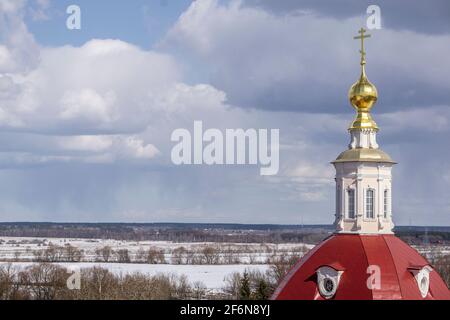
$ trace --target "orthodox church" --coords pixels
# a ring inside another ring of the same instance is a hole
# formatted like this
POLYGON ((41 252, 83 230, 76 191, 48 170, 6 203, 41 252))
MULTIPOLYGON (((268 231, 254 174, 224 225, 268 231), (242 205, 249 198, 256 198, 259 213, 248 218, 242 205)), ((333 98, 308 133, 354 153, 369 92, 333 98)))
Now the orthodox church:
POLYGON ((450 300, 450 292, 445 283, 429 262, 414 249, 395 236, 393 232, 392 207, 392 168, 396 164, 389 155, 380 149, 376 139, 379 129, 370 112, 378 98, 377 88, 368 80, 366 73, 366 54, 363 41, 371 35, 366 34, 366 30, 361 29, 356 39, 361 40, 361 74, 359 80, 350 88, 349 99, 357 114, 349 129, 351 140, 348 150, 344 151, 332 163, 336 170, 336 206, 335 233, 313 249, 293 267, 274 293, 273 300, 322 300, 333 299, 337 300, 352 299, 374 300, 387 299, 425 300, 440 299, 450 300))

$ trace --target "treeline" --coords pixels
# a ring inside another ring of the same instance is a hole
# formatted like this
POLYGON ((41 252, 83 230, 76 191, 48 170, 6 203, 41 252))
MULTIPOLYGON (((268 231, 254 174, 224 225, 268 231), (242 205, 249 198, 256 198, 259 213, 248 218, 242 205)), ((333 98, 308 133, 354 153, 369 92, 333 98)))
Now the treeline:
POLYGON ((424 231, 415 231, 404 230, 400 231, 397 231, 396 234, 399 237, 404 241, 412 245, 436 244, 450 244, 450 232, 438 231, 430 231, 432 232, 424 231))
MULTIPOLYGON (((33 261, 38 262, 81 262, 83 258, 84 252, 76 247, 69 244, 62 246, 58 246, 51 244, 45 249, 38 249, 32 251, 33 261)), ((14 255, 17 262, 20 258, 20 253, 18 250, 14 255)))
POLYGON ((122 276, 116 275, 105 269, 96 267, 80 271, 80 289, 74 289, 67 284, 71 274, 66 269, 54 264, 43 263, 30 266, 20 271, 9 265, 0 267, 0 300, 149 300, 196 299, 201 299, 205 297, 207 292, 205 287, 201 283, 190 285, 185 276, 165 275, 164 274, 153 276, 138 273, 122 276))
POLYGON ((269 298, 280 281, 299 257, 277 257, 269 271, 264 273, 256 271, 247 271, 242 274, 236 273, 229 275, 225 280, 225 286, 212 291, 207 289, 202 282, 189 283, 187 276, 178 276, 171 274, 159 274, 154 276, 138 273, 127 275, 115 275, 106 269, 98 267, 79 270, 79 287, 75 288, 71 287, 73 274, 72 272, 60 266, 49 263, 34 264, 22 270, 16 268, 11 265, 0 266, 0 300, 200 300, 204 299, 245 300, 265 300, 269 298))
MULTIPOLYGON (((285 257, 281 256, 272 261, 272 266, 267 272, 247 271, 242 274, 238 273, 231 274, 226 278, 224 287, 213 291, 208 290, 202 282, 190 283, 186 276, 179 276, 168 274, 161 274, 152 276, 138 273, 127 275, 116 275, 105 269, 97 267, 80 270, 79 288, 73 290, 68 284, 73 274, 66 269, 54 264, 46 263, 35 264, 22 270, 16 268, 11 265, 0 266, 0 300, 179 300, 223 299, 230 300, 266 300, 271 296, 279 283, 290 269, 298 260, 298 256, 285 257)), ((450 286, 450 255, 436 257, 432 262, 434 267, 450 286)))
POLYGON ((265 230, 260 227, 256 230, 252 230, 247 228, 242 229, 216 228, 201 228, 194 225, 167 227, 162 227, 151 225, 93 224, 28 224, 0 224, 0 237, 26 237, 49 238, 106 239, 136 241, 161 241, 184 242, 223 242, 246 243, 303 243, 314 244, 319 242, 329 235, 329 230, 322 228, 308 228, 302 229, 293 227, 284 229, 267 227, 265 230))
MULTIPOLYGON (((51 238, 107 239, 137 241, 160 241, 183 242, 223 242, 246 243, 296 243, 317 244, 329 235, 334 229, 330 226, 298 226, 226 225, 178 224, 73 224, 29 223, 0 223, 0 237, 26 237, 51 238)), ((410 244, 417 245, 428 244, 450 244, 450 231, 448 227, 436 227, 432 228, 418 227, 398 227, 395 234, 410 244)))
POLYGON ((437 255, 433 258, 430 259, 430 262, 434 268, 441 276, 446 283, 450 291, 450 254, 445 254, 447 255, 437 255))
POLYGON ((226 265, 239 264, 266 264, 271 265, 280 258, 285 259, 292 257, 300 258, 310 250, 306 246, 301 245, 296 247, 291 247, 288 249, 277 249, 266 246, 257 250, 253 250, 243 247, 235 248, 231 246, 213 247, 215 246, 206 246, 199 251, 192 250, 182 247, 178 247, 171 251, 171 263, 174 264, 199 265, 211 265, 222 264, 226 265))
POLYGON ((141 247, 136 251, 131 251, 125 248, 113 248, 109 246, 98 247, 94 252, 87 253, 83 250, 69 244, 62 246, 58 246, 51 243, 44 248, 31 250, 26 251, 24 256, 22 251, 17 250, 14 254, 14 258, 4 260, 11 262, 40 262, 53 263, 70 262, 74 263, 81 262, 128 263, 155 264, 191 265, 246 264, 271 264, 274 259, 279 256, 303 256, 308 250, 307 246, 301 245, 296 247, 282 248, 273 248, 267 245, 262 245, 257 248, 253 248, 246 246, 207 245, 193 249, 181 246, 171 249, 164 250, 156 247, 141 247))

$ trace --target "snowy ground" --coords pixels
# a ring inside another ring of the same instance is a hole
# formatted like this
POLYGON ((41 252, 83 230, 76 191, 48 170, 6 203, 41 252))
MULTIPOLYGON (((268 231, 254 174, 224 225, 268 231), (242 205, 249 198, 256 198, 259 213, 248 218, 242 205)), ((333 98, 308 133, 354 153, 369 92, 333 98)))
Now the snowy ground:
MULTIPOLYGON (((303 244, 271 244, 217 243, 186 243, 164 242, 142 241, 143 242, 92 239, 25 238, 5 237, 0 237, 0 267, 10 264, 20 270, 33 264, 35 258, 34 251, 44 251, 52 245, 62 247, 69 244, 83 251, 83 260, 78 263, 58 262, 54 263, 69 269, 77 268, 82 269, 98 266, 105 268, 117 275, 124 275, 138 272, 149 275, 163 274, 186 275, 189 283, 202 282, 209 291, 218 291, 225 286, 225 278, 236 272, 241 273, 245 271, 254 271, 266 272, 270 267, 266 260, 273 255, 289 255, 303 247, 303 244), (240 264, 227 264, 209 265, 172 264, 173 251, 182 247, 189 251, 200 254, 205 247, 215 247, 222 255, 229 250, 233 250, 240 264), (96 250, 108 246, 117 251, 123 249, 128 249, 131 259, 134 263, 139 250, 155 249, 164 253, 167 264, 127 263, 119 263, 115 262, 109 263, 99 262, 96 250)), ((306 245, 305 249, 310 249, 312 245, 306 245)))
POLYGON ((10 261, 17 260, 25 262, 31 262, 34 258, 33 252, 39 250, 44 250, 51 245, 63 247, 69 244, 79 249, 83 250, 83 262, 98 262, 96 250, 106 246, 110 246, 113 250, 128 249, 132 261, 136 256, 139 250, 146 250, 152 248, 163 252, 167 262, 171 263, 173 250, 178 249, 182 247, 189 251, 200 253, 205 247, 209 246, 215 248, 223 253, 229 250, 234 251, 239 258, 239 263, 246 264, 265 264, 268 258, 275 254, 290 254, 293 252, 298 252, 299 248, 305 247, 308 251, 313 245, 293 244, 228 243, 187 243, 143 241, 139 242, 135 241, 127 241, 92 239, 41 238, 26 238, 0 237, 0 261, 10 261))

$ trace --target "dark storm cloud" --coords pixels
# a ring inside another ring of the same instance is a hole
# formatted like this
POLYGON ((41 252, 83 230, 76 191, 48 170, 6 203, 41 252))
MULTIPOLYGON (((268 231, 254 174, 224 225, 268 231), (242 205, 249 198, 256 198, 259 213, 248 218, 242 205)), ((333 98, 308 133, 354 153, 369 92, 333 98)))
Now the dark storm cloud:
POLYGON ((418 0, 381 0, 377 1, 359 0, 341 0, 335 1, 313 0, 245 0, 245 5, 259 7, 278 13, 283 14, 299 10, 309 10, 321 15, 343 19, 358 16, 365 16, 368 5, 377 5, 381 7, 382 12, 383 26, 386 28, 405 30, 410 30, 421 33, 440 34, 446 34, 450 33, 450 1, 446 0, 432 0, 428 1, 418 0))
MULTIPOLYGON (((221 6, 214 2, 204 1, 192 6, 187 14, 194 23, 182 17, 163 43, 163 47, 174 52, 183 52, 185 60, 195 61, 193 65, 201 65, 203 72, 208 74, 206 81, 225 92, 230 103, 243 108, 252 108, 277 111, 316 112, 339 113, 346 112, 349 103, 346 95, 351 85, 358 79, 360 72, 359 42, 352 40, 361 24, 361 18, 340 19, 309 14, 279 16, 265 9, 234 6, 221 6)), ((366 42, 367 58, 367 69, 370 80, 379 88, 380 98, 377 107, 382 112, 396 111, 413 106, 448 105, 450 81, 447 71, 450 67, 450 34, 429 34, 385 28, 371 31, 373 37, 366 42)))

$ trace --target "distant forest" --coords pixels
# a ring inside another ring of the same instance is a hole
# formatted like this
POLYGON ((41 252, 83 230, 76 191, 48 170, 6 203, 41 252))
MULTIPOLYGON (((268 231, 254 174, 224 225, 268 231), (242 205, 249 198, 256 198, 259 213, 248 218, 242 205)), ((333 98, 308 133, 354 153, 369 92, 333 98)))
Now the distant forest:
MULTIPOLYGON (((334 229, 331 225, 265 225, 221 224, 191 224, 169 223, 130 224, 122 223, 0 223, 0 237, 29 237, 54 238, 106 239, 140 241, 204 242, 228 242, 251 243, 299 243, 316 244, 330 235, 334 229)), ((450 244, 450 227, 397 227, 395 231, 397 236, 411 244, 450 244)))

